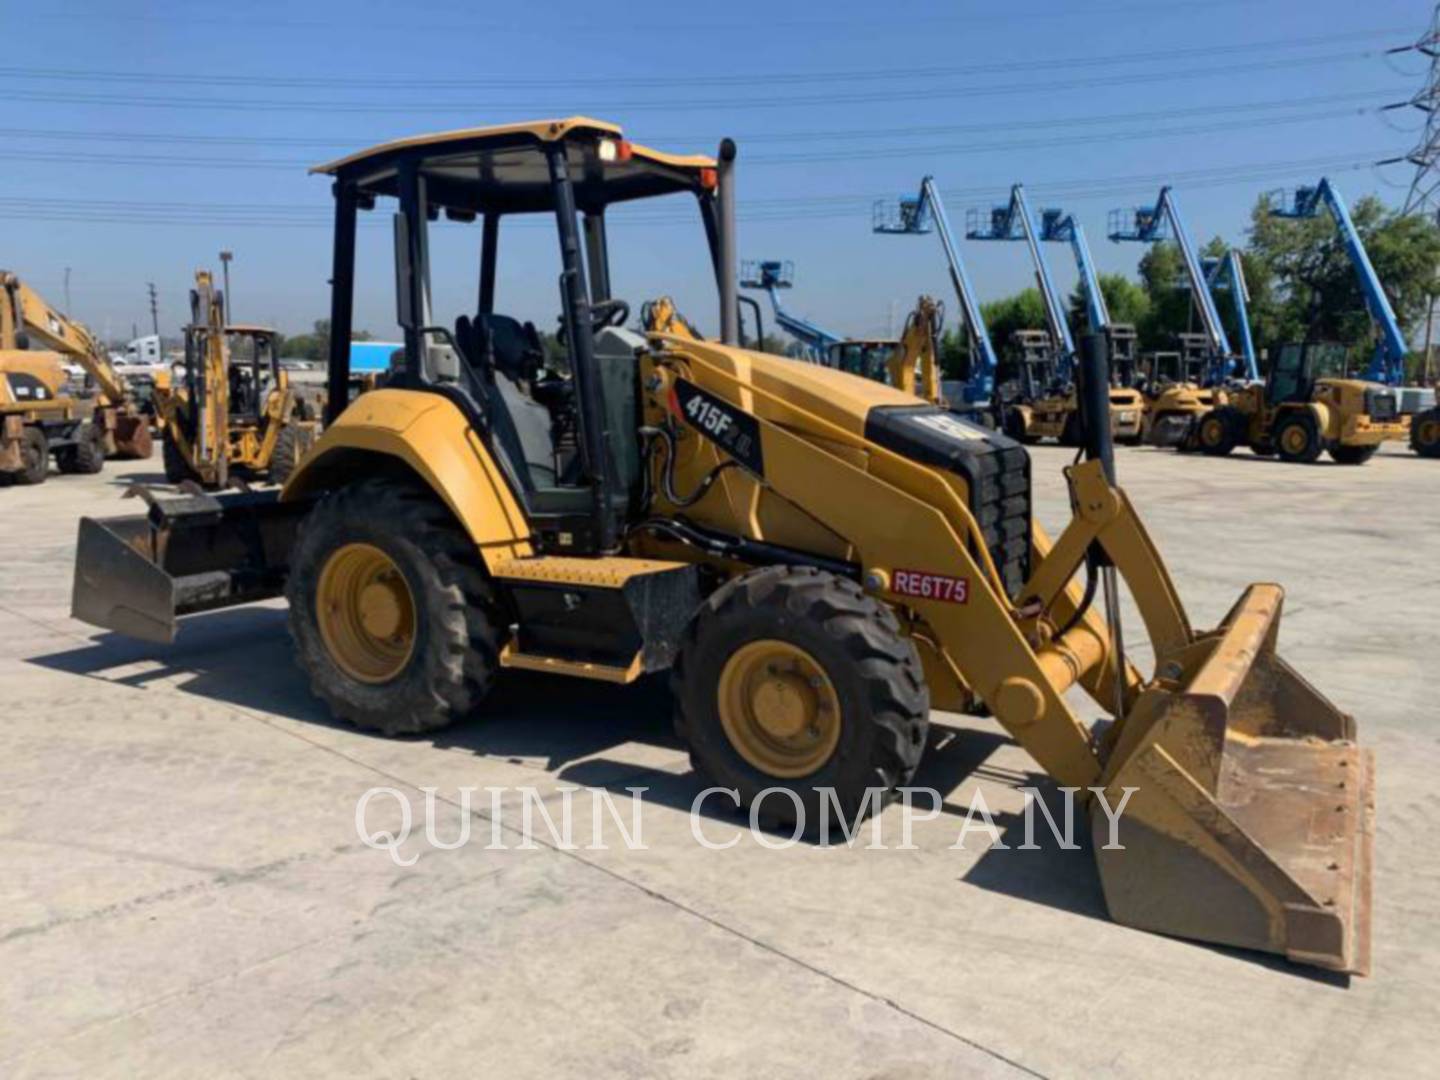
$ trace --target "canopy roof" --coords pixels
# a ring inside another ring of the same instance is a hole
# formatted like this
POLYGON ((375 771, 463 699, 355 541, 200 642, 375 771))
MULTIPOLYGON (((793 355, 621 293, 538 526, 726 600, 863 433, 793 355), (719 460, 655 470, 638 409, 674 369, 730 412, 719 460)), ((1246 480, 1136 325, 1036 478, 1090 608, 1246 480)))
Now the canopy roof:
POLYGON ((355 182, 363 194, 397 196, 401 163, 414 160, 426 185, 427 202, 451 210, 509 213, 553 210, 546 149, 550 144, 565 143, 577 204, 584 209, 599 209, 616 202, 714 187, 715 160, 705 155, 673 155, 625 141, 618 125, 579 116, 567 118, 451 131, 394 140, 317 167, 310 171, 355 182))

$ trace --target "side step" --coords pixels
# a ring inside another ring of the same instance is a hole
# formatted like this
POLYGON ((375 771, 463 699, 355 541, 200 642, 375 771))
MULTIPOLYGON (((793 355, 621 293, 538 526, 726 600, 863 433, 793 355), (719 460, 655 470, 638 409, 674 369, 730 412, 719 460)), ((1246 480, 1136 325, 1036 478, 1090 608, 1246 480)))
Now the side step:
POLYGON ((493 577, 509 591, 519 618, 515 637, 504 649, 499 660, 504 667, 556 673, 620 684, 631 683, 644 674, 664 670, 672 664, 684 629, 701 601, 698 567, 686 563, 621 557, 588 558, 560 556, 508 560, 494 568, 493 577))

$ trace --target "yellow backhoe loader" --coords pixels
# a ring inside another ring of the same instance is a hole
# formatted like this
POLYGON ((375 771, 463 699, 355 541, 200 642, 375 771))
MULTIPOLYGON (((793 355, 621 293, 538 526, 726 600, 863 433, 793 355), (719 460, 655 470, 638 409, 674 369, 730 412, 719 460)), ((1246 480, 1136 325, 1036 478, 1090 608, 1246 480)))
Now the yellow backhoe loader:
POLYGON ((1400 416, 1396 391, 1380 384, 1345 377, 1345 347, 1337 344, 1309 343, 1282 345, 1264 382, 1229 389, 1223 403, 1200 418, 1197 430, 1198 447, 1206 454, 1223 457, 1242 444, 1261 456, 1277 455, 1282 461, 1313 464, 1324 451, 1338 464, 1357 465, 1366 463, 1384 442, 1410 439, 1410 418, 1400 416))
POLYGON ((315 440, 319 427, 308 405, 297 396, 277 358, 275 332, 266 327, 225 324, 224 301, 208 270, 196 272, 196 285, 191 294, 192 320, 185 330, 185 365, 179 385, 157 385, 154 392, 156 415, 164 434, 163 457, 166 478, 173 483, 189 479, 211 488, 226 488, 233 477, 283 483, 315 440))
MULTIPOLYGON (((112 365, 104 348, 84 326, 53 308, 15 274, 0 269, 0 370, 9 370, 10 364, 49 385, 50 379, 35 372, 49 370, 49 361, 32 362, 42 355, 78 364, 86 374, 88 386, 75 392, 63 386, 51 390, 54 398, 79 398, 73 411, 84 415, 92 426, 69 435, 52 425, 45 435, 47 451, 53 451, 63 471, 98 471, 90 466, 97 440, 103 446, 103 458, 142 459, 150 457, 153 446, 148 420, 142 413, 128 384, 112 365)), ((35 433, 42 429, 32 425, 32 434, 26 437, 29 450, 34 451, 35 433)))
MULTIPOLYGON (((1368 968, 1373 771, 1354 724, 1278 656, 1281 587, 1250 585, 1216 630, 1194 630, 1155 546, 1115 478, 1108 422, 1086 422, 1087 461, 1066 469, 1075 515, 1053 543, 1032 520, 1029 454, 1017 443, 892 386, 738 347, 732 142, 714 157, 670 155, 629 142, 615 125, 579 117, 402 139, 320 166, 336 197, 328 428, 282 489, 154 500, 145 514, 80 522, 72 610, 84 621, 162 643, 174 639, 179 616, 285 595, 299 664, 337 718, 391 734, 431 732, 476 713, 504 668, 618 683, 670 669, 678 730, 703 781, 735 789, 747 805, 768 787, 791 792, 762 806, 814 829, 821 801, 853 816, 916 776, 932 710, 988 710, 1059 784, 1082 790, 1107 904, 1115 920, 1154 931, 1282 954, 1295 961, 1354 973, 1368 968), (630 307, 611 290, 607 209, 637 199, 690 197, 699 205, 719 291, 719 337, 622 329, 630 307), (393 199, 398 309, 406 347, 386 386, 345 405, 358 217, 393 199), (556 226, 560 321, 570 375, 547 373, 535 328, 495 309, 500 221, 523 214, 556 226), (478 311, 442 321, 434 308, 428 243, 429 224, 438 217, 480 224, 478 311), (1126 654, 1119 618, 1118 579, 1127 582, 1155 652, 1155 671, 1143 674, 1126 654), (1071 686, 1083 687, 1114 719, 1091 728, 1065 700, 1071 686), (1122 806, 1114 847, 1103 811, 1122 806)), ((1088 338, 1079 370, 1086 419, 1108 414, 1103 338, 1088 338)))

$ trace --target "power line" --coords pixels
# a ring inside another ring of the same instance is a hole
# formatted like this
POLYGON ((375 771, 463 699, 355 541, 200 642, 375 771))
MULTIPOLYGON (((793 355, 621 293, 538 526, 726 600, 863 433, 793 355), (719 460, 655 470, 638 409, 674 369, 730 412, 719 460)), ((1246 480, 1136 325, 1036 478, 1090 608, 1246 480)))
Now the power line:
MULTIPOLYGON (((329 204, 213 204, 111 200, 75 202, 57 198, 0 196, 0 219, 120 225, 329 228, 332 219, 329 204)), ((1336 172, 1371 169, 1378 153, 1355 156, 1327 156, 1122 176, 1039 180, 1027 186, 1047 200, 1070 203, 1151 193, 1155 185, 1171 182, 1188 189, 1223 187, 1308 176, 1321 169, 1336 172)), ((801 220, 855 218, 865 215, 877 194, 812 195, 751 201, 740 208, 742 220, 749 222, 785 222, 801 220)), ((697 221, 692 207, 673 211, 620 205, 611 210, 625 225, 692 225, 697 221)), ((989 185, 943 190, 944 197, 958 201, 1002 196, 1006 185, 998 182, 989 185)), ((540 216, 520 217, 509 226, 554 227, 540 216)), ((372 228, 389 228, 388 218, 361 218, 372 228)))
POLYGON ((1392 39, 1401 29, 1385 28, 1298 38, 1294 36, 1257 41, 1090 56, 1063 55, 993 63, 878 69, 852 68, 811 72, 773 72, 721 75, 689 72, 662 76, 608 76, 526 79, 504 78, 482 79, 387 77, 381 72, 361 79, 350 77, 196 73, 155 73, 147 71, 0 66, 0 77, 55 81, 134 83, 191 86, 250 87, 259 82, 270 88, 315 89, 495 89, 577 87, 649 87, 670 90, 678 86, 795 85, 946 78, 1060 68, 1110 68, 1124 64, 1173 63, 1177 60, 1253 52, 1272 53, 1368 39, 1392 39))
MULTIPOLYGON (((1260 71, 1325 66, 1374 58, 1377 53, 1361 51, 1164 71, 1081 78, 1047 82, 1033 81, 972 87, 930 88, 875 92, 835 93, 737 98, 591 101, 585 104, 592 111, 612 112, 628 111, 772 109, 805 106, 827 106, 1036 94, 1060 91, 1197 79, 1214 80, 1217 76, 1260 71)), ((53 93, 20 89, 7 92, 8 100, 65 104, 88 104, 144 108, 200 109, 209 111, 347 113, 413 113, 419 111, 442 113, 476 112, 476 102, 407 102, 381 101, 349 102, 264 99, 127 96, 98 92, 53 93)), ((542 104, 513 102, 499 103, 487 97, 483 109, 510 113, 556 114, 573 111, 571 102, 542 104)))
MULTIPOLYGON (((1089 144, 1100 138, 1108 142, 1139 141, 1305 123, 1364 115, 1376 110, 1351 108, 1319 110, 1244 121, 1229 120, 1173 127, 1145 127, 1140 130, 1098 133, 1091 132, 1026 139, 956 144, 928 144, 801 153, 746 156, 747 166, 787 166, 876 159, 899 159, 923 156, 931 158, 1007 150, 1089 144)), ((90 152, 85 155, 86 163, 125 166, 235 170, 270 170, 299 171, 315 164, 314 160, 262 158, 198 158, 187 156, 90 152)), ((6 154, 6 161, 71 162, 74 155, 58 151, 11 149, 6 154)))
MULTIPOLYGON (((728 135, 744 146, 759 143, 844 142, 886 138, 904 138, 998 131, 1067 129, 1195 116, 1238 115, 1298 107, 1390 100, 1394 92, 1383 89, 1363 91, 1178 108, 1019 120, 1002 120, 971 123, 899 127, 891 125, 876 128, 808 129, 796 131, 737 133, 643 134, 644 141, 657 144, 708 144, 728 135)), ((162 145, 302 147, 319 152, 379 144, 391 136, 377 133, 323 139, 266 135, 256 136, 102 130, 68 130, 49 128, 0 128, 0 138, 60 142, 127 142, 162 145)))

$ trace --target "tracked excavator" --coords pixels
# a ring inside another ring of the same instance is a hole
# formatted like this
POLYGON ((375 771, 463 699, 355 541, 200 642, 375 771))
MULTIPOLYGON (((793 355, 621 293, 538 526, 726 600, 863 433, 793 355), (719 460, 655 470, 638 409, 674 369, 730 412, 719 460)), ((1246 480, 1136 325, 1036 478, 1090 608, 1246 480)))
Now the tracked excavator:
POLYGON ((0 389, 0 410, 7 418, 0 440, 0 471, 23 483, 41 482, 48 470, 48 459, 53 456, 63 472, 96 472, 106 458, 137 459, 149 458, 153 444, 148 422, 124 378, 116 371, 103 347, 83 325, 56 310, 14 273, 0 270, 0 370, 7 385, 0 389), (86 387, 69 386, 62 366, 67 362, 78 364, 86 374, 86 387))
POLYGON ((1114 475, 1103 338, 1086 338, 1079 365, 1087 457, 1066 470, 1074 517, 1053 541, 1031 517, 1030 458, 1021 445, 895 387, 739 347, 734 223, 735 145, 725 140, 716 156, 666 154, 629 141, 614 124, 575 117, 401 139, 320 166, 336 197, 328 428, 281 490, 152 499, 146 513, 80 522, 72 610, 83 621, 164 644, 188 615, 285 595, 299 664, 334 715, 360 727, 397 735, 432 732, 477 714, 500 672, 521 669, 620 684, 669 670, 678 732, 702 781, 734 789, 744 805, 778 786, 794 798, 766 800, 766 811, 816 827, 819 804, 857 816, 916 776, 933 710, 988 711, 1058 784, 1078 789, 1091 825, 1104 898, 1114 919, 1146 930, 1285 955, 1292 961, 1353 973, 1368 969, 1373 767, 1353 722, 1279 656, 1280 586, 1250 585, 1215 629, 1194 629, 1156 546, 1114 475), (660 197, 693 200, 704 225, 719 296, 719 341, 684 332, 632 331, 609 274, 608 208, 660 197), (387 385, 345 404, 358 218, 384 204, 394 208, 398 316, 406 345, 387 385), (560 320, 570 374, 547 372, 535 329, 495 306, 502 219, 550 220, 556 230, 560 320), (443 321, 433 309, 427 231, 438 216, 480 224, 478 309, 443 321), (1120 627, 1119 580, 1127 584, 1154 651, 1154 671, 1141 671, 1120 627), (1087 725, 1065 695, 1079 686, 1109 714, 1109 723, 1087 725), (1119 813, 1116 843, 1110 842, 1105 806, 1119 813))

